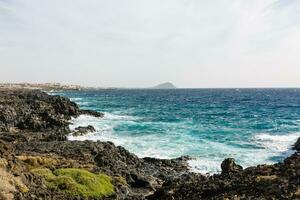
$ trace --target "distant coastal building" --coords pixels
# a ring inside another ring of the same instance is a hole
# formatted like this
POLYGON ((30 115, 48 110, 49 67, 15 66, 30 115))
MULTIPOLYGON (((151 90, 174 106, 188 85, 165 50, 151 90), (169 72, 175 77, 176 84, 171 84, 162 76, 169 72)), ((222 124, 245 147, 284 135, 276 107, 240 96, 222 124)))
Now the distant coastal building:
POLYGON ((52 90, 81 90, 86 89, 88 88, 77 85, 65 85, 58 83, 0 83, 0 88, 19 89, 32 89, 47 90, 45 91, 52 90))

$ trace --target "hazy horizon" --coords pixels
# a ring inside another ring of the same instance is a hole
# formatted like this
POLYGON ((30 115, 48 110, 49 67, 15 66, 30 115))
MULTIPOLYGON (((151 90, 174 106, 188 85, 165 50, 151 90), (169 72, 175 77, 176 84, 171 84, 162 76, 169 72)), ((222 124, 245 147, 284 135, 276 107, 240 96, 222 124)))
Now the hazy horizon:
POLYGON ((43 1, 35 0, 0 0, 0 82, 28 82, 37 83, 56 82, 64 84, 76 84, 85 86, 134 88, 151 87, 164 82, 170 82, 180 88, 272 88, 300 87, 300 8, 300 1, 294 0, 214 0, 210 1, 198 0, 167 0, 161 1, 131 0, 127 1, 115 0, 107 1, 101 0, 77 1, 61 0, 47 0, 43 1))

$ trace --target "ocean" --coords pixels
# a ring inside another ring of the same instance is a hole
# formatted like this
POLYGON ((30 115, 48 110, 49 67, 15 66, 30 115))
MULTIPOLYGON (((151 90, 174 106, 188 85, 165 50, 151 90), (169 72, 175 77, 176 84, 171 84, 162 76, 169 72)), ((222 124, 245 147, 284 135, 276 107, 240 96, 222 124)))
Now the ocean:
POLYGON ((220 172, 220 164, 226 158, 231 157, 235 158, 237 163, 245 167, 254 166, 260 164, 269 164, 281 161, 293 152, 291 147, 300 135, 300 89, 187 89, 165 90, 141 90, 109 89, 107 90, 83 91, 68 91, 52 93, 68 97, 82 108, 103 112, 105 116, 101 119, 83 115, 71 121, 70 129, 80 126, 93 125, 97 131, 86 135, 77 137, 69 136, 69 140, 91 140, 110 141, 125 148, 140 157, 172 158, 187 155, 195 158, 189 162, 191 172, 216 173, 220 172))

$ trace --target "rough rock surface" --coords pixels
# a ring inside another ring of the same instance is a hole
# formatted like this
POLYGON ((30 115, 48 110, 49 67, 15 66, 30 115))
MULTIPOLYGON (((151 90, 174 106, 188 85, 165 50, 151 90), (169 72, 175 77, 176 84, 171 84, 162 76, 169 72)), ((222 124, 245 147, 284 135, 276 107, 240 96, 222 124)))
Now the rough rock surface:
POLYGON ((68 120, 79 115, 80 111, 77 105, 69 100, 65 98, 58 96, 51 96, 51 99, 46 93, 38 91, 22 90, 16 90, 18 91, 10 90, 4 90, 0 92, 0 131, 5 132, 17 132, 20 130, 29 130, 35 132, 40 131, 55 130, 59 130, 68 131, 68 120))
POLYGON ((91 133, 96 131, 96 130, 93 126, 89 125, 84 127, 82 126, 76 127, 74 132, 71 134, 74 136, 80 136, 88 134, 86 133, 91 133))
POLYGON ((294 145, 294 150, 299 151, 300 151, 300 136, 297 141, 294 145))
MULTIPOLYGON (((115 194, 104 199, 125 199, 140 200, 144 199, 159 200, 177 199, 188 200, 211 199, 300 199, 300 153, 298 152, 287 158, 283 162, 272 165, 261 165, 244 169, 235 163, 233 158, 225 159, 221 165, 222 173, 209 176, 188 172, 187 161, 192 158, 184 157, 170 160, 150 158, 139 158, 122 147, 116 146, 112 142, 66 141, 66 135, 71 133, 68 127, 68 120, 81 114, 87 114, 99 117, 104 116, 94 111, 80 110, 77 105, 65 98, 54 96, 50 96, 43 92, 23 90, 2 90, 0 94, 0 181, 6 185, 0 184, 0 199, 89 199, 102 199, 95 197, 73 196, 62 191, 68 184, 54 190, 49 189, 43 177, 33 173, 33 169, 45 168, 52 171, 63 168, 70 168, 83 169, 93 173, 102 173, 111 177, 115 190, 115 194)), ((294 146, 295 150, 299 151, 299 139, 294 146)))
POLYGON ((241 171, 243 169, 242 166, 236 164, 234 158, 228 158, 224 160, 221 165, 222 173, 232 173, 241 171))
POLYGON ((233 158, 225 159, 221 165, 222 173, 207 177, 203 176, 199 174, 187 173, 180 177, 164 183, 162 187, 153 194, 146 198, 148 199, 155 200, 170 200, 177 199, 181 200, 216 199, 279 199, 300 199, 300 153, 296 152, 291 156, 285 159, 283 163, 279 163, 272 165, 259 165, 255 167, 250 167, 243 170, 241 167, 236 164, 233 158))
POLYGON ((104 117, 104 114, 96 111, 90 110, 80 110, 80 112, 79 110, 80 114, 85 115, 90 115, 96 117, 101 117, 99 118, 104 117))

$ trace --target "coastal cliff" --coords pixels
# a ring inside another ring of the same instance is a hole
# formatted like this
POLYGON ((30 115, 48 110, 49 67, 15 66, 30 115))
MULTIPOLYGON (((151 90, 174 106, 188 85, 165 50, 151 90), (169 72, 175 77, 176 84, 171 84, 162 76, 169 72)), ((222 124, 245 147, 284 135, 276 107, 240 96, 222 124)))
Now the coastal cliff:
POLYGON ((157 200, 178 199, 188 200, 209 199, 295 199, 300 198, 300 138, 295 144, 294 148, 296 152, 281 163, 270 165, 261 165, 244 169, 231 158, 225 160, 221 163, 222 173, 210 176, 192 173, 188 171, 187 161, 192 158, 186 157, 170 160, 166 160, 151 158, 139 158, 125 149, 110 142, 72 141, 67 141, 67 134, 85 134, 86 131, 93 131, 93 127, 81 127, 74 133, 69 128, 69 120, 82 114, 87 114, 101 118, 104 114, 86 110, 81 110, 77 105, 66 98, 58 96, 51 96, 43 92, 35 90, 11 89, 0 89, 0 199, 133 199, 137 200, 148 199, 157 200))

